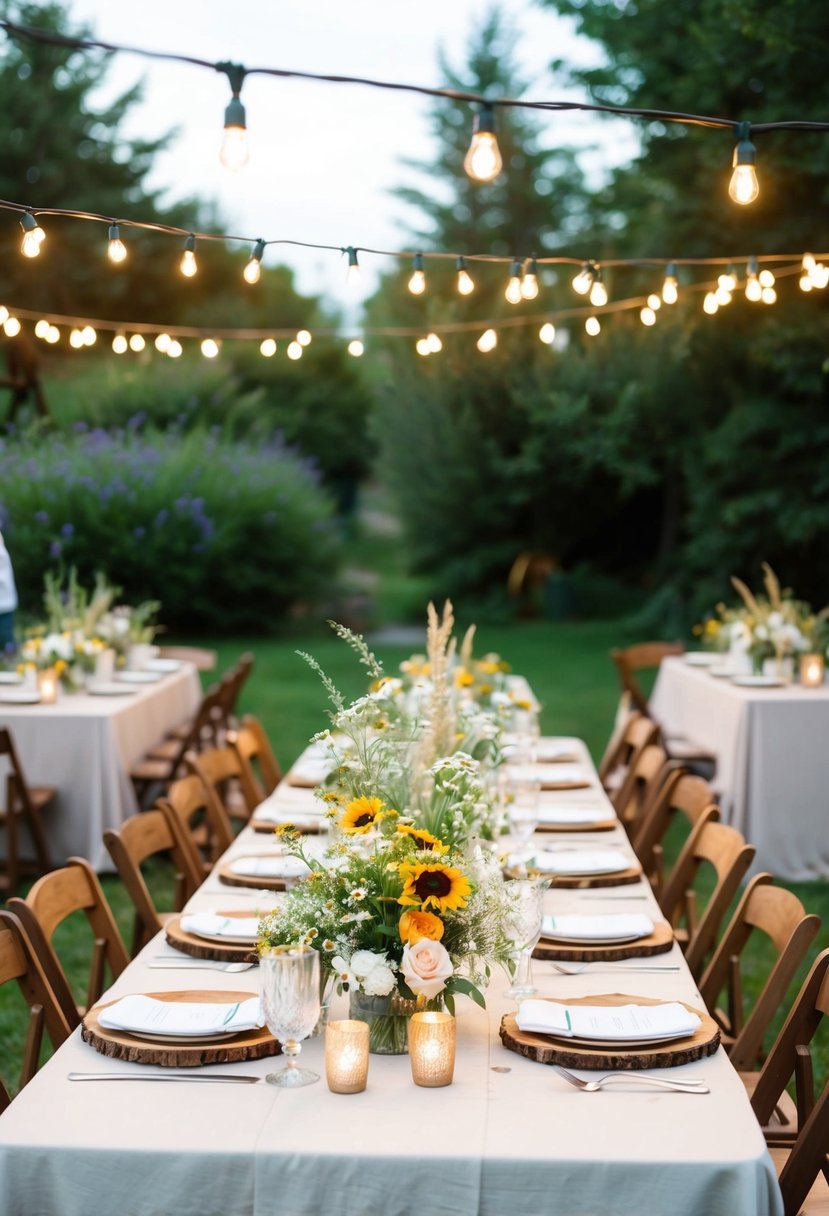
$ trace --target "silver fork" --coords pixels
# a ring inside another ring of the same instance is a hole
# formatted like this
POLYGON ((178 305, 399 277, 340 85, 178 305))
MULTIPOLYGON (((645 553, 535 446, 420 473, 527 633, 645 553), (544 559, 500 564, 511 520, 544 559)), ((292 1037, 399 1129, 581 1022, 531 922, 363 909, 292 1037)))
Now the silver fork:
POLYGON ((560 974, 570 976, 580 975, 589 969, 589 974, 605 972, 680 972, 680 965, 632 965, 605 963, 584 963, 564 964, 552 962, 553 969, 560 974))
POLYGON ((711 1092, 704 1083, 704 1077, 693 1080, 670 1080, 649 1075, 627 1072, 610 1073, 585 1081, 559 1065, 552 1065, 561 1077, 576 1088, 585 1092, 595 1092, 600 1090, 606 1085, 616 1082, 640 1084, 670 1091, 697 1094, 706 1094, 711 1092))

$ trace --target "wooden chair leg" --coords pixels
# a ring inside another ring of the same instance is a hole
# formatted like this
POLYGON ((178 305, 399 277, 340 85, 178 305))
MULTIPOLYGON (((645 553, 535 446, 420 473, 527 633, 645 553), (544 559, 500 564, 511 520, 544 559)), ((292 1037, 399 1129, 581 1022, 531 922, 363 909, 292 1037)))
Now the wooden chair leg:
POLYGON ((5 824, 6 828, 6 870, 8 895, 14 895, 19 881, 18 864, 17 810, 16 791, 13 779, 10 775, 7 781, 7 794, 5 824))
POLYGON ((41 872, 49 872, 54 868, 52 864, 47 839, 47 837, 39 807, 31 806, 28 818, 31 835, 41 872))

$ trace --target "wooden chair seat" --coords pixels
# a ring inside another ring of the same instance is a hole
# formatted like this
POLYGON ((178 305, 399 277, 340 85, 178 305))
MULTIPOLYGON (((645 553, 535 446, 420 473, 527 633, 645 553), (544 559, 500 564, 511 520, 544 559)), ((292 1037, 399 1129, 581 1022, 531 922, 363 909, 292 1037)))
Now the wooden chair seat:
MULTIPOLYGON (((805 1199, 797 1209, 798 1216, 801 1212, 805 1216, 829 1216, 829 1184, 822 1173, 818 1173, 805 1199)), ((790 1157, 791 1150, 785 1147, 771 1145, 769 1150, 777 1174, 779 1178, 790 1157)), ((791 1216, 787 1209, 786 1216, 791 1216)))
MULTIPOLYGON (((778 1099, 771 1117, 762 1130, 767 1141, 793 1141, 796 1135, 798 1126, 798 1113, 796 1104, 787 1091, 783 1090, 778 1099)), ((740 1071, 739 1075, 750 1099, 753 1095, 760 1076, 760 1070, 748 1072, 740 1071)))
POLYGON ((177 737, 170 737, 152 746, 146 754, 145 760, 155 760, 166 761, 168 765, 173 760, 181 753, 181 740, 187 737, 186 731, 190 728, 184 728, 184 732, 177 737))

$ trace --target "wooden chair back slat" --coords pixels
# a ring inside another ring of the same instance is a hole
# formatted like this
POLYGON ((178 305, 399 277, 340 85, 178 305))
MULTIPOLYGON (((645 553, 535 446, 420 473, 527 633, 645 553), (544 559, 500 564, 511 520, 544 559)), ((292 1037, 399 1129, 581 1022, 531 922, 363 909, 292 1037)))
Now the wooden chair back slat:
POLYGON ((180 839, 189 836, 197 856, 201 856, 201 848, 203 844, 207 855, 199 863, 203 872, 208 873, 215 861, 232 843, 233 835, 230 821, 220 801, 211 790, 199 777, 192 773, 172 783, 158 805, 167 810, 177 824, 180 839), (201 840, 200 826, 204 826, 206 839, 201 840))
POLYGON ((631 707, 646 715, 649 714, 648 700, 635 676, 636 671, 657 668, 664 657, 682 654, 685 648, 682 643, 656 642, 644 642, 622 649, 611 650, 611 657, 617 670, 623 695, 627 695, 631 707))
POLYGON ((237 731, 231 732, 226 740, 238 755, 240 764, 240 779, 246 802, 254 807, 272 793, 282 779, 283 773, 276 756, 272 749, 266 733, 260 722, 251 715, 245 715, 237 731))
POLYGON ((629 778, 631 769, 636 763, 644 749, 658 740, 658 727, 649 718, 634 710, 625 720, 612 751, 606 752, 607 765, 603 758, 602 767, 603 771, 602 780, 605 789, 623 801, 630 795, 624 788, 626 782, 629 778))
POLYGON ((611 798, 619 818, 629 835, 632 835, 658 790, 666 779, 670 770, 665 770, 669 762, 666 750, 659 743, 653 742, 644 747, 634 764, 630 767, 628 775, 617 793, 611 798))
POLYGON ((209 748, 196 755, 189 753, 185 761, 187 769, 200 778, 204 785, 208 786, 221 802, 230 819, 248 819, 258 803, 249 801, 246 785, 242 781, 241 761, 238 754, 227 738, 223 747, 209 748))
POLYGON ((664 884, 664 864, 662 844, 671 824, 678 815, 686 821, 689 833, 709 810, 714 812, 708 819, 719 819, 719 812, 710 785, 701 777, 689 774, 679 766, 668 775, 645 810, 632 836, 633 848, 658 897, 664 884))

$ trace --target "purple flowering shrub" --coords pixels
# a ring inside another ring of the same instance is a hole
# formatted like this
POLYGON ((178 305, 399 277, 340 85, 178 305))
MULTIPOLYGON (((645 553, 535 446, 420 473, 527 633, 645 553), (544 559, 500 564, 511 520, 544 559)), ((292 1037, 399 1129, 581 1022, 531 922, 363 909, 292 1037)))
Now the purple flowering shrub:
POLYGON ((100 569, 130 603, 155 598, 162 602, 161 621, 166 628, 222 632, 269 629, 288 613, 327 594, 338 557, 339 540, 330 505, 312 465, 287 448, 279 436, 261 444, 230 442, 203 430, 185 434, 86 429, 79 423, 73 436, 51 435, 0 440, 0 525, 12 556, 22 608, 38 612, 45 570, 74 565, 82 582, 90 582, 100 569))

